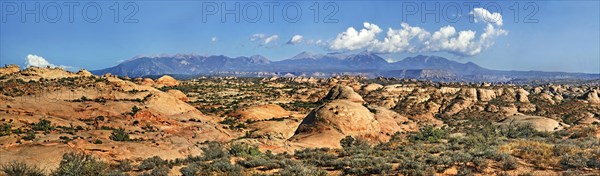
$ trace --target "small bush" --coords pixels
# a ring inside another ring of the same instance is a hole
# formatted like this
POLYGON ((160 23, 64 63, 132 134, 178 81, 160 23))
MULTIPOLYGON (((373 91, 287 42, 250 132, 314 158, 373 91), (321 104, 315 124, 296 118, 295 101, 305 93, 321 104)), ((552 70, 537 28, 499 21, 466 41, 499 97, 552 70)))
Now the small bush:
POLYGON ((1 171, 8 176, 43 176, 45 175, 43 171, 39 168, 36 166, 30 166, 22 162, 10 162, 0 166, 0 171, 1 171))
POLYGON ((203 148, 202 149, 202 150, 204 154, 204 160, 212 160, 220 158, 227 158, 229 157, 228 152, 224 151, 222 145, 216 142, 210 142, 207 147, 203 148))
POLYGON ((443 139, 447 137, 448 133, 447 130, 438 128, 434 128, 433 126, 427 126, 420 129, 419 132, 411 134, 408 138, 412 141, 425 141, 435 143, 439 142, 443 139))
POLYGON ((180 171, 184 176, 207 175, 242 175, 241 170, 243 169, 238 165, 234 165, 230 163, 229 159, 225 158, 219 158, 210 163, 200 162, 191 163, 186 167, 181 168, 180 171))
POLYGON ((30 131, 27 132, 25 136, 22 137, 22 139, 28 141, 28 140, 32 140, 36 138, 35 132, 30 130, 30 131))
POLYGON ((127 172, 132 170, 133 168, 133 167, 130 161, 128 160, 123 160, 119 162, 116 166, 116 168, 120 171, 127 172))
POLYGON ((161 167, 158 167, 152 170, 151 175, 154 176, 168 176, 170 169, 168 167, 164 166, 159 166, 161 167))
POLYGON ((502 158, 500 162, 500 167, 504 170, 513 170, 517 168, 518 166, 518 164, 514 158, 513 156, 507 155, 507 157, 502 158))
POLYGON ((33 124, 32 129, 36 131, 44 131, 46 132, 51 130, 55 128, 52 126, 50 121, 43 119, 42 119, 37 123, 33 124))
POLYGON ((326 174, 328 173, 323 170, 313 167, 309 167, 298 164, 292 164, 282 169, 279 174, 282 176, 323 176, 328 175, 326 174))
POLYGON ((9 123, 2 123, 0 126, 0 137, 2 136, 9 135, 11 133, 11 129, 12 125, 9 123))
POLYGON ((151 157, 144 160, 142 162, 138 167, 138 169, 143 170, 150 170, 162 165, 165 164, 165 161, 161 158, 158 156, 153 156, 155 157, 151 157))
POLYGON ((261 154, 261 153, 257 146, 251 146, 247 144, 237 143, 234 144, 233 143, 229 150, 229 154, 231 154, 235 156, 256 156, 261 154))
POLYGON ((98 160, 91 155, 81 153, 76 153, 70 152, 72 153, 65 153, 61 161, 58 169, 51 174, 57 176, 71 176, 92 175, 103 175, 107 172, 108 168, 108 164, 98 160))
POLYGON ((560 161, 560 165, 565 169, 581 169, 587 166, 587 160, 583 153, 576 153, 578 154, 570 155, 572 154, 567 154, 563 155, 560 161))
POLYGON ((111 134, 110 139, 116 141, 129 141, 131 140, 128 133, 122 128, 118 128, 120 129, 114 129, 111 134))

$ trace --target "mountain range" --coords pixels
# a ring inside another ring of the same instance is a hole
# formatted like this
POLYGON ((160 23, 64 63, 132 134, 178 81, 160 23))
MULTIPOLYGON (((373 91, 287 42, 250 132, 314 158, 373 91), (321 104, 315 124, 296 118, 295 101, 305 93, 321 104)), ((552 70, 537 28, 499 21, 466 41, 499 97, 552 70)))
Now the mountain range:
POLYGON ((568 79, 589 80, 600 79, 600 74, 554 72, 532 71, 505 71, 486 69, 472 62, 462 63, 437 56, 429 56, 419 55, 391 63, 374 53, 367 51, 354 54, 335 53, 317 54, 306 52, 302 52, 291 58, 279 61, 272 61, 260 55, 237 57, 233 58, 222 55, 207 56, 178 54, 171 56, 137 57, 123 62, 113 67, 91 71, 98 75, 109 73, 116 75, 132 77, 142 77, 165 74, 183 76, 235 76, 258 77, 283 76, 301 76, 324 77, 343 75, 358 75, 370 77, 392 77, 426 79, 436 81, 474 81, 503 82, 519 80, 557 80, 568 79))

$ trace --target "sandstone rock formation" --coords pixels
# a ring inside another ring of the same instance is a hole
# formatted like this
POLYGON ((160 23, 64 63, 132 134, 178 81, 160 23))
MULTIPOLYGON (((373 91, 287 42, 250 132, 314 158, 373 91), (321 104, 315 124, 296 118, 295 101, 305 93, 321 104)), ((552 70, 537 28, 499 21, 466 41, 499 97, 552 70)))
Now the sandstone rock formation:
POLYGON ((20 71, 20 69, 18 65, 10 64, 12 65, 8 65, 4 67, 1 67, 0 70, 0 75, 5 75, 15 73, 20 71))
POLYGON ((188 97, 182 92, 178 90, 174 89, 169 89, 171 90, 167 90, 167 94, 168 93, 172 95, 176 98, 180 100, 185 102, 189 101, 188 97))
POLYGON ((78 71, 77 74, 78 75, 86 77, 91 76, 93 76, 93 74, 87 70, 86 69, 82 69, 78 71))
POLYGON ((589 91, 583 95, 583 98, 589 102, 592 103, 600 104, 600 100, 599 95, 600 97, 600 91, 599 91, 596 89, 589 91))
POLYGON ((249 120, 256 121, 266 120, 274 118, 278 118, 287 117, 291 115, 292 114, 288 111, 277 105, 271 104, 267 104, 269 105, 265 105, 253 106, 241 109, 233 113, 232 112, 232 116, 236 116, 241 121, 245 121, 249 120))
POLYGON ((521 114, 519 115, 511 116, 506 118, 499 122, 502 126, 503 125, 529 124, 534 129, 538 131, 552 132, 555 131, 560 130, 564 128, 558 121, 546 117, 536 116, 530 116, 521 114))
POLYGON ((383 88, 383 86, 379 84, 375 83, 372 83, 367 85, 362 88, 364 91, 369 92, 379 89, 383 88))
POLYGON ((179 84, 179 82, 175 79, 172 77, 168 75, 165 75, 155 80, 155 83, 158 84, 159 87, 164 86, 175 86, 179 84))
POLYGON ((325 97, 323 100, 328 100, 345 99, 354 102, 363 103, 364 101, 362 97, 351 88, 347 86, 345 86, 337 85, 333 87, 325 97))
POLYGON ((388 137, 396 132, 401 131, 415 130, 414 123, 407 118, 399 115, 394 112, 381 107, 375 107, 373 110, 361 104, 363 99, 349 87, 337 85, 332 88, 328 94, 322 101, 324 104, 316 108, 307 115, 299 126, 294 135, 290 140, 301 144, 326 147, 340 147, 339 140, 348 135, 364 139, 370 141, 382 141, 388 139, 388 137))

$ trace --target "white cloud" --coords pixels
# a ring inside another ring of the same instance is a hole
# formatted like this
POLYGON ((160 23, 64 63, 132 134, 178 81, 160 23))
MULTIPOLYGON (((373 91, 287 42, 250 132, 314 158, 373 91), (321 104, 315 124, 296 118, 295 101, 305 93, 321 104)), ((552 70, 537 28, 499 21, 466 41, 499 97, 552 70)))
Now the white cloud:
POLYGON ((475 16, 476 22, 485 22, 486 26, 482 33, 478 36, 476 31, 470 30, 458 31, 452 26, 446 26, 442 27, 437 31, 431 32, 419 27, 413 27, 406 23, 402 23, 400 29, 395 29, 389 28, 384 39, 382 40, 377 39, 377 34, 382 31, 377 25, 364 22, 364 28, 360 32, 350 26, 346 31, 339 34, 328 46, 332 50, 354 50, 363 49, 383 53, 399 53, 406 52, 410 53, 421 52, 446 52, 461 56, 472 56, 478 54, 487 48, 493 46, 495 37, 508 34, 508 31, 501 29, 502 23, 502 16, 498 13, 491 13, 485 9, 481 8, 476 8, 469 13, 475 16))
POLYGON ((363 23, 364 29, 358 31, 352 27, 349 27, 346 31, 339 34, 331 43, 330 48, 336 50, 344 49, 349 50, 354 50, 363 48, 368 46, 372 44, 376 41, 376 35, 382 31, 377 25, 366 22, 363 23))
POLYGON ((252 41, 261 40, 265 38, 267 36, 264 34, 254 34, 250 37, 250 41, 252 41))
POLYGON ((287 44, 291 44, 294 45, 299 43, 302 42, 303 38, 303 36, 301 35, 294 35, 287 43, 287 44))
POLYGON ((484 21, 488 23, 493 23, 497 25, 498 26, 502 26, 503 24, 502 15, 499 13, 498 12, 492 13, 487 10, 483 8, 474 8, 469 14, 474 16, 475 18, 475 22, 484 21))
POLYGON ((250 41, 260 41, 263 43, 260 45, 264 44, 266 44, 265 45, 273 42, 279 39, 279 36, 275 34, 275 35, 268 36, 265 34, 260 33, 258 34, 254 34, 250 37, 250 41))
POLYGON ((218 41, 217 37, 212 37, 211 39, 211 43, 212 41, 213 43, 218 41))
POLYGON ((268 44, 276 40, 278 40, 279 36, 277 35, 273 35, 271 36, 270 36, 264 39, 264 44, 268 44))
POLYGON ((49 63, 47 60, 40 56, 29 54, 26 58, 26 62, 25 62, 27 67, 46 67, 48 66, 53 67, 57 67, 54 65, 49 63))
POLYGON ((37 55, 30 54, 26 57, 25 61, 26 67, 46 67, 57 68, 55 67, 66 69, 71 69, 75 67, 60 65, 55 65, 48 62, 47 60, 42 57, 37 55))

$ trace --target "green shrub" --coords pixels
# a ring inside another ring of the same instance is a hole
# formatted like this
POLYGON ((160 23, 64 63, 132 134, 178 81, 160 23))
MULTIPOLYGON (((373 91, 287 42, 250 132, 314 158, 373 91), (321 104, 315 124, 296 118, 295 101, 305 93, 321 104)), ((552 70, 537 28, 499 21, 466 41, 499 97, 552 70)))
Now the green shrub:
POLYGON ((51 130, 55 128, 52 126, 50 121, 43 119, 42 119, 37 123, 33 124, 32 129, 36 131, 44 131, 46 132, 51 130))
POLYGON ((299 165, 301 164, 293 164, 285 167, 281 170, 279 174, 282 176, 323 176, 328 175, 326 174, 328 173, 323 170, 314 167, 299 165))
POLYGON ((415 141, 423 141, 435 143, 439 142, 443 139, 447 137, 448 133, 447 130, 439 128, 435 128, 432 126, 425 126, 427 127, 420 128, 419 132, 415 133, 412 133, 409 137, 410 140, 414 142, 415 141))
POLYGON ((154 168, 151 173, 150 175, 153 176, 168 176, 170 169, 168 167, 164 166, 159 166, 161 167, 154 168))
POLYGON ((155 168, 159 166, 161 166, 165 164, 165 161, 161 158, 158 156, 152 156, 154 157, 147 158, 142 161, 138 167, 139 170, 150 170, 155 168))
POLYGON ((234 143, 236 144, 232 144, 229 150, 229 154, 231 154, 235 156, 254 156, 261 155, 261 153, 257 146, 251 146, 247 144, 243 143, 234 143))
POLYGON ((204 156, 203 160, 212 160, 222 158, 229 158, 228 152, 224 151, 222 145, 216 142, 209 142, 207 147, 202 148, 202 149, 204 156))
POLYGON ((235 165, 231 164, 228 158, 220 158, 215 160, 212 162, 196 162, 192 163, 187 166, 180 169, 180 171, 184 176, 207 175, 242 175, 241 170, 243 169, 239 165, 235 165))
POLYGON ((28 140, 32 140, 36 138, 35 132, 30 130, 31 131, 27 131, 26 135, 22 137, 22 139, 27 141, 28 140))
POLYGON ((0 166, 0 171, 7 175, 8 176, 43 176, 45 175, 43 171, 39 168, 36 166, 31 166, 26 164, 22 162, 10 162, 4 164, 0 166))
POLYGON ((500 134, 508 138, 529 138, 534 136, 539 133, 532 126, 532 124, 526 123, 514 123, 512 122, 506 125, 502 125, 499 129, 500 130, 500 134))
POLYGON ((51 174, 57 176, 71 176, 92 175, 105 175, 108 169, 108 164, 98 160, 93 156, 88 154, 78 153, 70 152, 72 153, 65 153, 61 161, 58 169, 51 174))
POLYGON ((512 170, 517 169, 518 165, 518 164, 514 158, 515 157, 509 156, 511 155, 506 155, 506 157, 503 157, 500 161, 500 167, 504 170, 512 170))
POLYGON ((343 148, 347 148, 351 147, 354 142, 355 139, 351 136, 348 136, 344 137, 344 138, 340 140, 340 144, 343 148))
POLYGON ((119 162, 116 166, 116 168, 120 171, 127 172, 132 170, 133 168, 133 167, 130 161, 128 160, 121 160, 123 161, 119 161, 119 162))
POLYGON ((297 159, 301 160, 306 164, 316 166, 332 166, 334 159, 335 161, 338 157, 335 155, 330 153, 330 149, 328 148, 306 148, 304 149, 295 151, 294 155, 297 159))
POLYGON ((343 175, 371 175, 376 174, 383 175, 387 175, 391 172, 392 167, 387 161, 381 158, 365 157, 361 155, 342 159, 340 162, 344 164, 336 163, 336 168, 342 167, 343 175))
POLYGON ((136 106, 133 106, 131 111, 130 114, 131 115, 133 116, 134 115, 139 111, 142 110, 136 106))
POLYGON ((584 155, 583 153, 572 154, 568 154, 568 153, 563 155, 560 161, 560 165, 565 169, 581 169, 587 166, 587 162, 588 160, 584 155))
POLYGON ((431 170, 431 166, 427 165, 424 161, 420 161, 415 158, 406 158, 408 159, 402 161, 398 168, 398 171, 403 174, 406 175, 422 176, 427 175, 433 175, 433 170, 431 170))
POLYGON ((131 140, 128 133, 122 128, 118 128, 120 129, 114 129, 111 134, 110 139, 116 141, 129 141, 131 140))
POLYGON ((9 135, 11 133, 11 129, 12 125, 9 123, 2 123, 0 126, 0 137, 2 136, 9 135))

